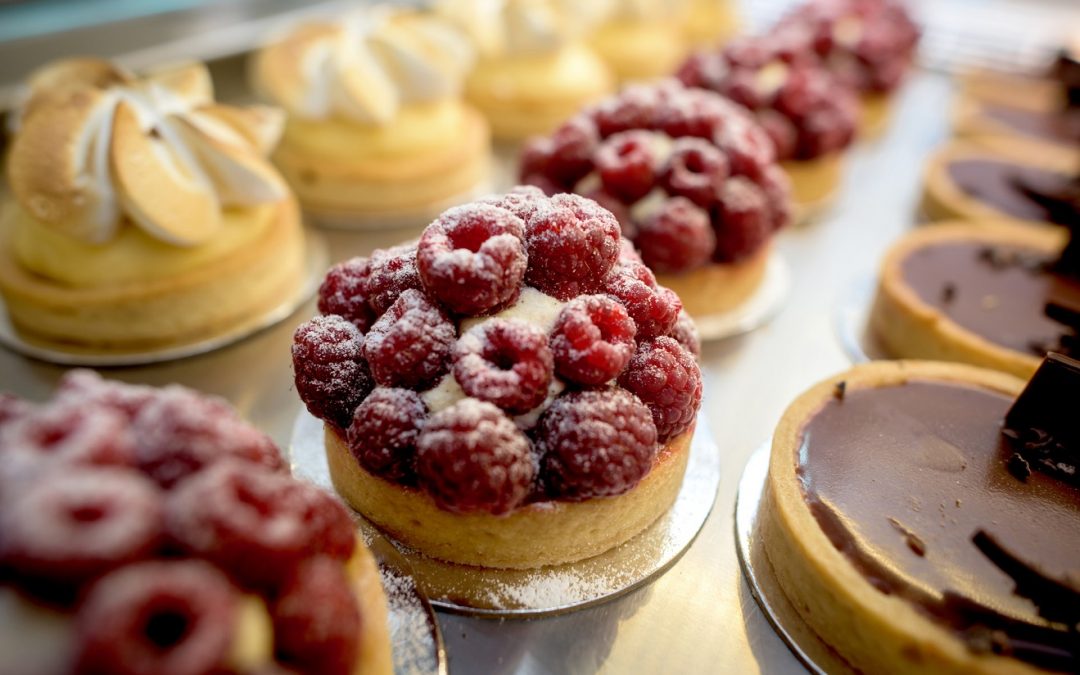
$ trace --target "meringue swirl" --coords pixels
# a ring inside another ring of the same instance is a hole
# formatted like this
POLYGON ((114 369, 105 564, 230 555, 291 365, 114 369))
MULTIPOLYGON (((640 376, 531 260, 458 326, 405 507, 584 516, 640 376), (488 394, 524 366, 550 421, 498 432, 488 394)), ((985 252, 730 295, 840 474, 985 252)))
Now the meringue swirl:
POLYGON ((10 184, 17 202, 36 221, 76 240, 94 245, 113 241, 123 224, 129 221, 158 241, 177 246, 194 246, 206 242, 223 227, 223 209, 278 202, 289 194, 285 183, 265 158, 281 133, 283 122, 280 112, 265 107, 235 108, 214 103, 209 73, 202 64, 185 64, 138 79, 104 60, 72 59, 51 64, 32 75, 8 162, 10 184))
POLYGON ((291 114, 308 119, 326 119, 337 117, 364 124, 385 125, 394 120, 403 105, 433 102, 457 96, 474 59, 474 51, 466 37, 444 20, 432 14, 386 6, 378 6, 352 12, 336 23, 309 24, 297 27, 280 39, 265 46, 257 55, 253 71, 254 85, 262 94, 286 108, 291 114))
POLYGON ((565 45, 580 39, 610 12, 609 0, 578 2, 571 0, 438 0, 435 5, 438 12, 467 32, 482 55, 487 58, 543 55, 553 53, 565 45))

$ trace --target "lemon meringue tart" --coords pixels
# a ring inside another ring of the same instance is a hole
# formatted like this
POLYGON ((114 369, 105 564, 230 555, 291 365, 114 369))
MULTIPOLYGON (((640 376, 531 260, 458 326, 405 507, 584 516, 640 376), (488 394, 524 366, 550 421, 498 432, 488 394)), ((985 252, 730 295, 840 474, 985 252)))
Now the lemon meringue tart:
POLYGON ((497 140, 516 142, 537 134, 547 133, 587 104, 611 93, 615 86, 614 75, 595 50, 586 43, 586 34, 602 16, 599 4, 580 3, 571 10, 569 4, 551 0, 438 0, 436 10, 458 25, 470 35, 479 53, 479 59, 466 81, 466 97, 487 117, 497 140))
POLYGON ((214 103, 209 73, 200 63, 177 66, 139 78, 104 61, 86 58, 56 62, 30 76, 28 100, 20 112, 6 165, 11 194, 0 210, 0 288, 13 324, 21 331, 43 342, 119 353, 198 342, 229 331, 275 308, 297 288, 303 273, 304 241, 297 208, 283 179, 265 158, 281 130, 281 113, 266 107, 237 108, 214 103))
POLYGON ((345 225, 381 219, 431 216, 460 197, 478 190, 488 179, 490 168, 490 136, 487 121, 460 97, 464 79, 475 57, 468 39, 445 20, 430 13, 386 6, 357 10, 336 21, 302 25, 266 45, 254 57, 250 76, 256 92, 289 112, 282 140, 272 157, 297 194, 305 211, 328 223, 345 225))
POLYGON ((689 14, 689 3, 684 0, 614 0, 604 20, 590 36, 590 44, 611 68, 621 82, 653 79, 670 75, 687 55, 690 47, 684 30, 689 14))

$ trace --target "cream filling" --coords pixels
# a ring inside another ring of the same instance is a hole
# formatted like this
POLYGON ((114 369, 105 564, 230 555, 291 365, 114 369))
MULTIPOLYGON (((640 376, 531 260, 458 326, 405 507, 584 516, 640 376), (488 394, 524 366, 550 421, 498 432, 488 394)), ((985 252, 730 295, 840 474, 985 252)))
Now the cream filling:
MULTIPOLYGON (((532 287, 524 286, 517 302, 513 305, 494 315, 466 319, 461 322, 460 330, 462 334, 495 318, 520 320, 538 328, 546 334, 550 334, 562 309, 567 303, 547 295, 532 287)), ((451 370, 435 386, 419 394, 431 413, 439 412, 468 397, 461 387, 451 370)), ((513 418, 516 424, 523 429, 532 428, 557 396, 565 389, 565 383, 553 376, 545 401, 531 411, 513 418)))

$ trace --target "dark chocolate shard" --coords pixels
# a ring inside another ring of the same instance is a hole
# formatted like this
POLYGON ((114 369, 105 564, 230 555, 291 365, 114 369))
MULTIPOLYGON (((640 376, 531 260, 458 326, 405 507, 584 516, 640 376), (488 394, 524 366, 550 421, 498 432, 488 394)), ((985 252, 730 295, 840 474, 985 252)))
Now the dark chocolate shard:
MULTIPOLYGON (((1080 361, 1052 352, 1045 359, 1006 415, 1002 433, 1013 452, 1027 462, 1030 469, 1037 470, 1080 487, 1080 420, 1077 407, 1080 400, 1080 361)), ((1013 460, 1009 459, 1009 469, 1015 474, 1013 460)))
POLYGON ((1050 221, 1068 227, 1070 234, 1069 240, 1053 267, 1054 273, 1073 278, 1080 278, 1080 202, 1080 172, 1071 178, 1061 181, 1060 186, 1052 187, 1030 183, 1025 177, 1020 176, 1015 179, 1016 185, 1029 199, 1038 204, 1046 210, 1050 221))
POLYGON ((840 381, 835 384, 833 394, 834 398, 838 400, 843 400, 845 396, 846 390, 846 381, 840 381))

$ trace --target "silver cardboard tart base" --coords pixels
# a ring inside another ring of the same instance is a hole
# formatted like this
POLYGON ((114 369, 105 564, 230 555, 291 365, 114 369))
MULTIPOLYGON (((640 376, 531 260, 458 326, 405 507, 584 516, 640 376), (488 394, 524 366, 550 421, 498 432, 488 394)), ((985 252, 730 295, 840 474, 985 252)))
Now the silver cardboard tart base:
POLYGON ((840 300, 834 318, 835 331, 844 352, 853 363, 857 364, 875 360, 885 360, 893 358, 870 328, 869 320, 876 290, 877 278, 860 278, 852 283, 840 300))

